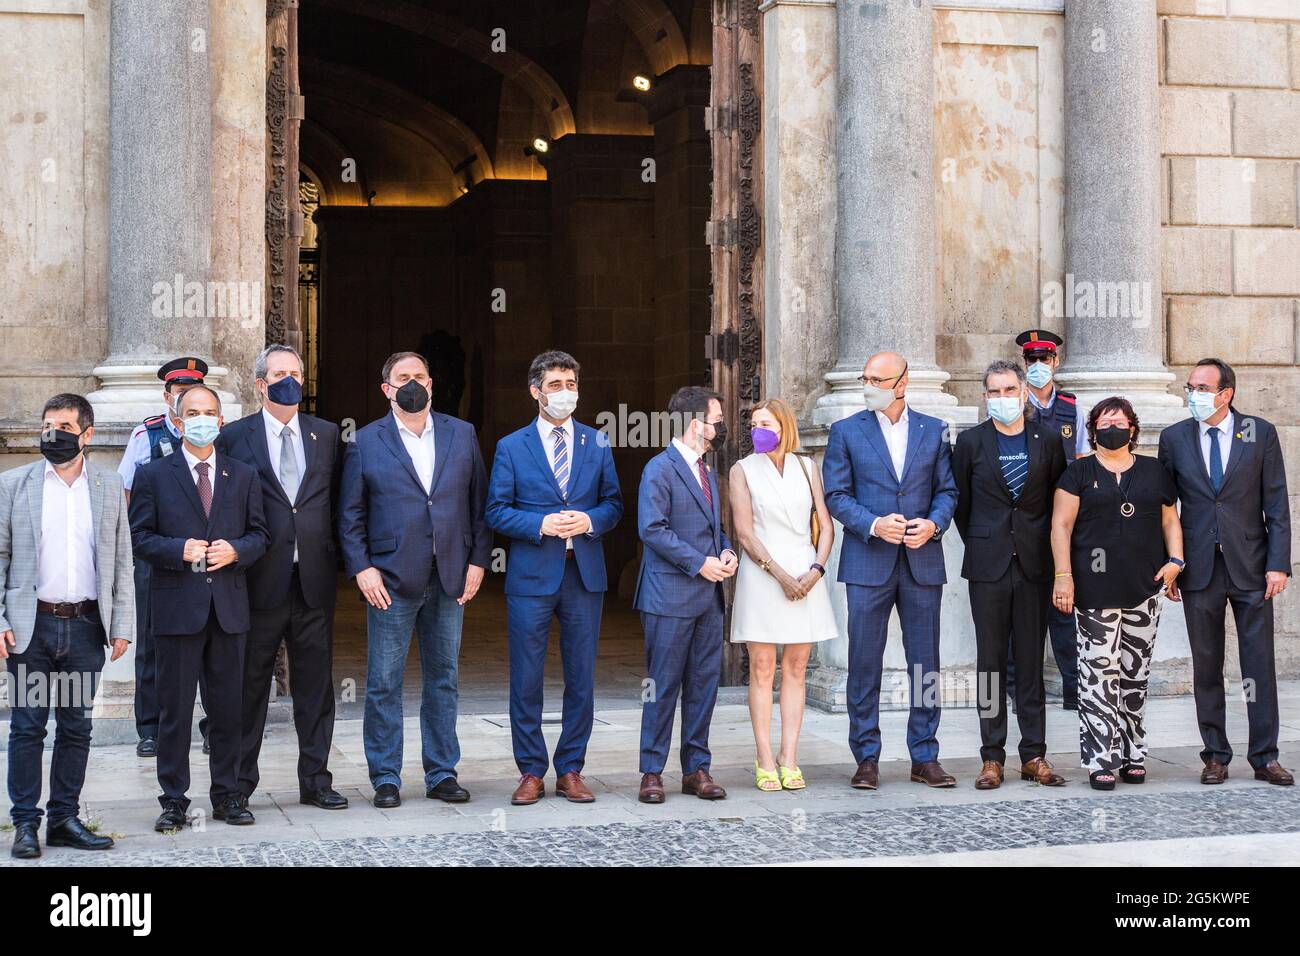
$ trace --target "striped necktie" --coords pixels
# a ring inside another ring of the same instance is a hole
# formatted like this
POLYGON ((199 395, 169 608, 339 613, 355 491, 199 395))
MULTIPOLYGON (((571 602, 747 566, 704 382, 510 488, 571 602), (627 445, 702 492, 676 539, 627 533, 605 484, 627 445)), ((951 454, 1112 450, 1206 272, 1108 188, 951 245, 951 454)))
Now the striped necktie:
POLYGON ((562 494, 567 500, 567 483, 569 479, 569 461, 565 438, 565 433, 563 427, 557 425, 553 430, 553 469, 556 481, 562 494))
POLYGON ((198 473, 197 490, 205 515, 210 516, 213 492, 208 473, 210 466, 208 462, 198 462, 195 467, 198 473))
POLYGON ((712 492, 706 467, 702 458, 698 458, 697 463, 698 471, 703 493, 707 503, 712 507, 712 492))

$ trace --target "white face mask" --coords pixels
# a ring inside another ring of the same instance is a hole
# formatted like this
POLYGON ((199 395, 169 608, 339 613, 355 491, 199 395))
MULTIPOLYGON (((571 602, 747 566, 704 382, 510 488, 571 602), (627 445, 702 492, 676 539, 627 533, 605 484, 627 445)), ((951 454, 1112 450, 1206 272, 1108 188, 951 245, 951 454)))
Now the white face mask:
POLYGON ((564 420, 571 416, 575 410, 578 403, 578 393, 575 389, 546 394, 546 403, 545 408, 548 415, 555 420, 564 420))
POLYGON ((893 388, 885 388, 869 385, 865 385, 863 391, 865 404, 868 410, 875 411, 882 411, 890 405, 896 398, 893 388))

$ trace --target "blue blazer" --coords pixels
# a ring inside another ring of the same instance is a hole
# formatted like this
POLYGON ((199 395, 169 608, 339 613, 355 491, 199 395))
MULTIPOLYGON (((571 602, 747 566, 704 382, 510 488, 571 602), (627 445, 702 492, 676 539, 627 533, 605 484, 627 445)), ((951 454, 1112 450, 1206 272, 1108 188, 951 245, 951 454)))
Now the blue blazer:
POLYGON ((638 534, 644 545, 634 600, 635 610, 671 617, 697 617, 712 610, 723 611, 724 603, 722 583, 709 582, 698 574, 708 556, 718 557, 732 547, 722 527, 718 482, 711 467, 708 472, 713 504, 708 504, 694 472, 673 445, 649 461, 642 474, 638 501, 638 534))
POLYGON ((432 490, 426 493, 390 413, 359 430, 345 449, 339 496, 339 532, 346 573, 351 577, 371 566, 378 569, 390 594, 409 599, 420 598, 428 582, 436 551, 438 575, 445 594, 458 598, 463 592, 469 564, 486 568, 490 559, 491 533, 485 524, 486 472, 473 425, 431 410, 435 448, 432 490))
POLYGON ((486 517, 488 527, 512 539, 507 562, 506 594, 534 596, 552 595, 560 589, 565 569, 566 541, 554 536, 541 536, 541 527, 544 516, 565 509, 585 511, 591 519, 592 531, 573 538, 574 556, 585 589, 594 593, 607 591, 607 576, 601 537, 614 528, 622 516, 622 502, 612 456, 606 437, 595 429, 573 420, 574 446, 570 451, 570 474, 567 497, 561 494, 535 421, 500 440, 496 449, 487 498, 486 517))
POLYGON ((942 546, 938 538, 947 528, 957 507, 957 490, 951 465, 952 454, 944 421, 909 409, 908 442, 901 479, 895 475, 889 450, 875 413, 867 409, 832 425, 823 462, 823 481, 828 511, 845 527, 837 580, 854 585, 882 585, 888 581, 901 552, 905 554, 913 577, 919 584, 940 585, 947 582, 942 546), (874 519, 896 512, 908 519, 925 517, 937 524, 937 535, 917 550, 869 536, 874 519))
POLYGON ((149 602, 152 632, 161 635, 199 634, 207 626, 210 610, 214 608, 220 628, 229 633, 245 633, 251 627, 246 572, 267 553, 270 537, 264 516, 261 485, 255 468, 217 451, 212 504, 206 517, 184 454, 179 450, 168 456, 140 465, 133 478, 129 510, 134 555, 151 566, 149 602), (226 539, 239 556, 235 563, 212 572, 193 566, 183 558, 185 543, 190 538, 210 541, 226 539))

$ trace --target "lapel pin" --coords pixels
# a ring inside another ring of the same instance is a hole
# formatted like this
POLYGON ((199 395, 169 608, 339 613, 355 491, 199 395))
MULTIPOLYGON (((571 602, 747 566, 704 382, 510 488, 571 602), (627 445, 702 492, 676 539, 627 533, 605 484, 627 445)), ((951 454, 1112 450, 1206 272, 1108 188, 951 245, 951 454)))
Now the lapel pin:
POLYGON ((224 468, 221 473, 222 477, 229 477, 229 474, 224 468))
POLYGON ((312 440, 317 440, 317 435, 313 432, 309 432, 310 436, 312 440))
POLYGON ((580 444, 584 446, 585 446, 586 439, 586 435, 582 434, 580 437, 580 444))

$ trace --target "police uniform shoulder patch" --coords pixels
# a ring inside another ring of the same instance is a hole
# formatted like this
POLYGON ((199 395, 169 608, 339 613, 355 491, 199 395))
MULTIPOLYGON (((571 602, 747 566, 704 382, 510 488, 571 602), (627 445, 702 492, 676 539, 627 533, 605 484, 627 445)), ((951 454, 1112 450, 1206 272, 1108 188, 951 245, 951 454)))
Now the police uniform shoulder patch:
POLYGON ((1077 404, 1077 398, 1074 393, 1057 390, 1057 397, 1070 404, 1077 404))
POLYGON ((1062 437, 1067 438, 1073 437, 1074 431, 1073 424, 1067 423, 1061 426, 1061 432, 1062 437))

